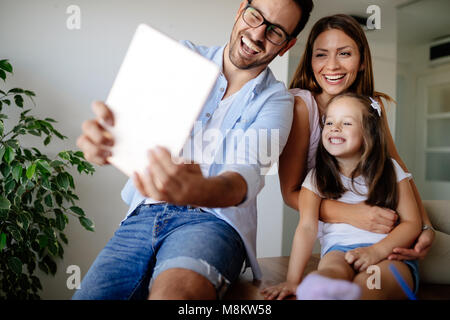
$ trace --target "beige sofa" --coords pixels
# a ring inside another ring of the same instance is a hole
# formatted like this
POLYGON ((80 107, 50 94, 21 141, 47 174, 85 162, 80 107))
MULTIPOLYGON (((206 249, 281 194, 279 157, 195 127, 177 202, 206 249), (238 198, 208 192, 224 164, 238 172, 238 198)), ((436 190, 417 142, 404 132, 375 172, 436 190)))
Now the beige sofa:
POLYGON ((421 282, 423 283, 438 284, 445 284, 450 285, 450 200, 425 200, 423 202, 425 208, 436 231, 436 237, 432 247, 429 252, 426 258, 419 263, 420 268, 421 282))

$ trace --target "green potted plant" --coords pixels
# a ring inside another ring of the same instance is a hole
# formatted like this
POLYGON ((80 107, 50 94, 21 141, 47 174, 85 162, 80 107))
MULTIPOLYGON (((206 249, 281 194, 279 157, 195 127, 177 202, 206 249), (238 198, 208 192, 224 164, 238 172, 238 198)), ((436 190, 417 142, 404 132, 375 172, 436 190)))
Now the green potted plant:
MULTIPOLYGON (((78 219, 82 226, 92 232, 95 224, 85 216, 84 211, 75 204, 79 197, 74 193, 75 187, 74 180, 69 170, 75 167, 80 174, 93 174, 95 168, 85 160, 82 152, 66 151, 60 152, 55 159, 51 159, 37 147, 26 148, 21 143, 20 138, 29 134, 42 138, 44 147, 48 145, 53 138, 66 139, 53 125, 56 121, 50 118, 38 119, 30 114, 31 109, 25 109, 26 101, 34 103, 35 92, 18 88, 3 91, 0 85, 0 299, 39 299, 39 291, 43 289, 39 278, 35 275, 37 268, 48 274, 55 275, 57 268, 55 260, 64 257, 63 243, 67 244, 68 240, 63 231, 69 221, 68 216, 71 215, 78 219), (17 121, 11 121, 5 113, 6 108, 12 108, 21 113, 17 121)), ((0 60, 0 78, 6 83, 7 73, 13 74, 13 68, 8 60, 0 60)))

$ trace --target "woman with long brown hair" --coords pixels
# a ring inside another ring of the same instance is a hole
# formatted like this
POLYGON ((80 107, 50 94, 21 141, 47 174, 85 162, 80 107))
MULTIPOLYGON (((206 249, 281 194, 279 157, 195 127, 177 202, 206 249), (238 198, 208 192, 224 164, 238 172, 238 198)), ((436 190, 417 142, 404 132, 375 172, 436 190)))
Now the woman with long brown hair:
MULTIPOLYGON (((295 97, 294 121, 287 144, 280 158, 279 169, 280 184, 283 198, 287 205, 298 210, 299 192, 303 181, 308 171, 315 167, 315 156, 321 133, 321 121, 325 107, 333 97, 346 92, 351 92, 375 98, 381 106, 381 112, 386 115, 383 102, 393 102, 388 95, 375 91, 373 70, 370 49, 364 32, 356 20, 347 15, 338 14, 320 19, 313 27, 308 39, 303 56, 290 85, 291 92, 295 97)), ((334 223, 347 223, 359 228, 378 233, 389 233, 396 224, 397 216, 393 210, 363 203, 355 204, 347 204, 332 200, 323 200, 320 209, 320 219, 325 222, 334 223)), ((435 235, 429 218, 424 208, 414 181, 411 178, 410 182, 422 219, 424 229, 418 238, 414 248, 395 248, 389 258, 394 259, 420 259, 425 257, 433 242, 435 235)), ((404 171, 409 172, 398 153, 388 128, 387 117, 383 116, 389 155, 398 162, 404 171)))

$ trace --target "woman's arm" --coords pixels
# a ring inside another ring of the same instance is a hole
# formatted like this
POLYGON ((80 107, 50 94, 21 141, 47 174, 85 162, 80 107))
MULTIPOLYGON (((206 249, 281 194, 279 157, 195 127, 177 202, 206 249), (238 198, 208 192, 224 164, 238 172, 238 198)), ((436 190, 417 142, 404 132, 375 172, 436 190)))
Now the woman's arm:
POLYGON ((298 202, 300 189, 303 181, 306 175, 307 161, 309 146, 309 139, 310 135, 309 124, 309 113, 305 102, 299 97, 295 97, 293 124, 291 130, 287 143, 279 159, 279 175, 281 192, 285 203, 293 209, 298 210, 298 202))
POLYGON ((308 261, 311 255, 318 230, 318 214, 321 198, 313 192, 303 187, 300 192, 298 201, 301 214, 299 223, 294 236, 292 248, 290 256, 286 282, 264 289, 260 292, 268 299, 276 299, 280 300, 290 295, 295 294, 295 291, 301 280, 308 261))
POLYGON ((412 245, 421 231, 422 224, 419 210, 416 203, 413 192, 408 180, 404 179, 398 183, 399 202, 397 207, 397 211, 399 215, 400 222, 384 239, 369 247, 365 248, 360 248, 349 251, 346 255, 346 259, 348 263, 353 265, 356 270, 363 271, 369 266, 376 264, 382 260, 386 259, 392 252, 395 247, 408 247, 412 245))
POLYGON ((350 224, 358 228, 377 233, 389 233, 395 225, 398 217, 394 211, 384 208, 368 205, 363 202, 356 204, 349 204, 334 200, 323 199, 320 208, 320 220, 329 223, 345 223, 350 224))

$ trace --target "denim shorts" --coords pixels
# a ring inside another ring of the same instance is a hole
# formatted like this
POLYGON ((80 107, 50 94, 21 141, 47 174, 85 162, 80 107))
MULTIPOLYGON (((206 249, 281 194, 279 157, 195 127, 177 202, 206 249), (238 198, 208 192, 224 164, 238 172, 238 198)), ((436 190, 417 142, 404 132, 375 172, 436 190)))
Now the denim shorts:
POLYGON ((233 227, 223 220, 208 212, 188 206, 177 206, 165 203, 159 204, 143 204, 137 207, 122 223, 111 239, 100 253, 83 279, 80 289, 75 292, 73 298, 78 300, 107 299, 119 300, 126 299, 146 299, 153 281, 161 272, 173 268, 183 268, 197 272, 209 280, 215 286, 218 298, 222 298, 230 284, 239 276, 246 258, 246 251, 240 236, 233 227))
MULTIPOLYGON (((419 287, 420 278, 419 277, 419 270, 418 261, 416 260, 402 260, 401 262, 405 263, 409 268, 411 272, 413 277, 414 289, 414 293, 417 295, 419 287)), ((345 252, 358 248, 363 247, 367 247, 372 245, 374 244, 368 243, 359 243, 361 244, 345 245, 336 245, 329 248, 324 254, 324 255, 329 252, 332 251, 336 251, 334 250, 345 252)))

